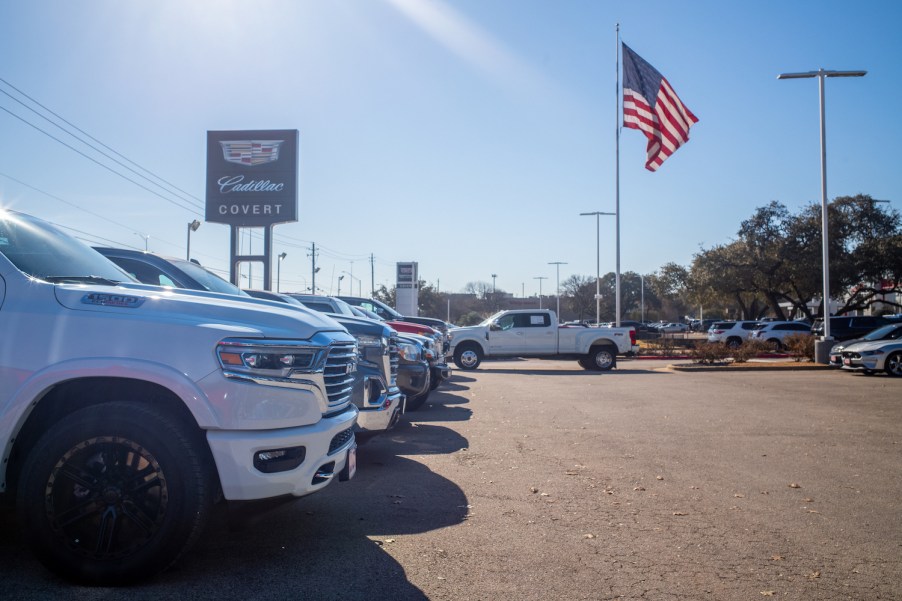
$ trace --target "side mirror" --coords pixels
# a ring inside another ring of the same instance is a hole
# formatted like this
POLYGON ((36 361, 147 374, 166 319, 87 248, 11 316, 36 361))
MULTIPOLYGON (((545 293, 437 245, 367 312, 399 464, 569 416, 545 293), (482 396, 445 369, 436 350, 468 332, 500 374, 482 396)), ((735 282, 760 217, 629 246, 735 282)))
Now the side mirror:
POLYGON ((488 328, 492 331, 498 331, 502 329, 500 325, 496 322, 492 322, 488 328))

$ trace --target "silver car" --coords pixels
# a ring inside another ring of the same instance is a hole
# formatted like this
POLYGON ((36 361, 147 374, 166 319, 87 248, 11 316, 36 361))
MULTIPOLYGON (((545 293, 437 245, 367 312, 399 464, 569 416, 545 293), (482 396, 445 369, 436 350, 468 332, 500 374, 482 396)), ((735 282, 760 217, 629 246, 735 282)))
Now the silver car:
POLYGON ((883 340, 883 341, 861 342, 847 347, 842 353, 843 369, 861 371, 868 375, 884 370, 889 376, 902 377, 902 340, 883 340))

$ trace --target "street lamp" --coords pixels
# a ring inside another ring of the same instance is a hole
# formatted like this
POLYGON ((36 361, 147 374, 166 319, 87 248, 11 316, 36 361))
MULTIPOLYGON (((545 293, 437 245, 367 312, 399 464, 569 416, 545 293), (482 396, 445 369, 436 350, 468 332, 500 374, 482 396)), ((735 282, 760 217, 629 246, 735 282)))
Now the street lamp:
POLYGON ((341 294, 341 282, 345 276, 344 275, 340 275, 338 278, 338 289, 337 296, 340 296, 341 294))
POLYGON ((196 219, 191 222, 187 224, 187 231, 186 260, 190 261, 190 247, 191 233, 199 228, 202 223, 196 219))
POLYGON ((539 276, 532 278, 539 280, 539 309, 543 308, 542 307, 542 280, 547 279, 549 279, 547 277, 543 276, 539 276))
POLYGON ((148 250, 148 243, 150 236, 149 234, 145 235, 137 232, 134 232, 135 234, 144 239, 145 243, 145 252, 149 251, 148 250))
POLYGON ((549 262, 548 265, 555 265, 557 273, 556 288, 556 293, 557 301, 556 310, 558 319, 560 324, 561 319, 560 306, 560 300, 559 277, 559 271, 560 265, 566 265, 567 262, 549 262))
POLYGON ((829 77, 863 77, 868 72, 863 70, 851 71, 841 71, 825 70, 821 68, 817 71, 794 73, 785 73, 778 75, 778 79, 819 78, 820 130, 821 174, 822 232, 822 258, 824 318, 824 334, 819 345, 816 345, 815 354, 816 362, 827 363, 831 340, 830 329, 830 304, 829 273, 828 208, 826 176, 826 139, 825 116, 825 80, 829 77))
MULTIPOLYGON (((596 246, 597 263, 596 276, 596 325, 600 323, 600 301, 601 297, 600 290, 600 215, 611 215, 616 216, 616 213, 604 212, 594 211, 596 212, 588 212, 580 213, 581 216, 596 216, 597 243, 596 246)), ((619 314, 616 318, 616 325, 619 325, 619 314)), ((617 304, 619 309, 619 295, 617 304)))
POLYGON ((286 252, 283 252, 278 255, 277 272, 277 293, 280 293, 280 278, 281 262, 286 258, 287 254, 286 252))
POLYGON ((496 282, 497 274, 493 273, 491 275, 493 282, 493 296, 496 292, 496 282))

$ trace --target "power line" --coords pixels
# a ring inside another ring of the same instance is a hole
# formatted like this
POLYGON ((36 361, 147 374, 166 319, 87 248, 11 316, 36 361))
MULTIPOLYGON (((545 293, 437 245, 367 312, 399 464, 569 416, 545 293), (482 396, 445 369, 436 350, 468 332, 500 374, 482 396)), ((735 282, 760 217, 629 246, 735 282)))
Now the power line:
POLYGON ((101 167, 122 178, 174 205, 191 212, 196 215, 201 215, 195 208, 183 206, 171 199, 164 197, 157 192, 124 175, 74 147, 16 114, 4 107, 0 106, 0 109, 33 128, 37 130, 66 147, 70 149, 101 167))
MULTIPOLYGON (((0 81, 47 112, 85 136, 123 159, 176 191, 190 198, 179 198, 188 202, 196 201, 201 207, 204 202, 195 196, 183 190, 135 162, 83 130, 27 94, 0 77, 0 81)), ((159 183, 154 181, 96 147, 34 109, 4 90, 0 90, 0 92, 41 118, 112 161, 152 184, 162 189, 167 193, 180 196, 159 183)))

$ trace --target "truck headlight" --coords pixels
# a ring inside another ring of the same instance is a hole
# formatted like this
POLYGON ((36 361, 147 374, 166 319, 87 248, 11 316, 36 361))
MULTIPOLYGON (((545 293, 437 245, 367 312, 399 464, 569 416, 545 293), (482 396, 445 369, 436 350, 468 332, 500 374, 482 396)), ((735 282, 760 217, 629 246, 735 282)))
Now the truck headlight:
POLYGON ((416 345, 408 343, 400 343, 398 346, 399 354, 404 360, 412 362, 419 361, 420 357, 419 347, 416 345))
POLYGON ((252 376, 260 376, 272 378, 286 378, 294 371, 309 371, 317 367, 324 358, 324 349, 306 346, 261 344, 248 341, 233 341, 222 341, 215 350, 222 369, 230 372, 252 376))
POLYGON ((389 345, 389 341, 383 337, 368 335, 360 335, 355 338, 357 338, 358 346, 362 348, 367 347, 386 347, 389 345))

